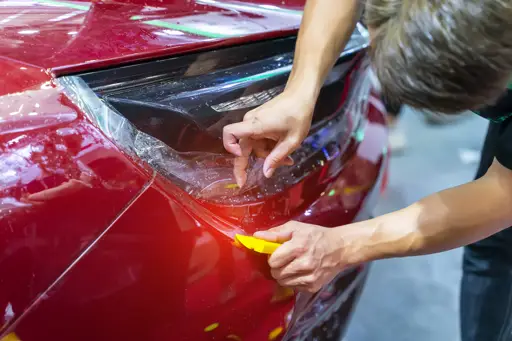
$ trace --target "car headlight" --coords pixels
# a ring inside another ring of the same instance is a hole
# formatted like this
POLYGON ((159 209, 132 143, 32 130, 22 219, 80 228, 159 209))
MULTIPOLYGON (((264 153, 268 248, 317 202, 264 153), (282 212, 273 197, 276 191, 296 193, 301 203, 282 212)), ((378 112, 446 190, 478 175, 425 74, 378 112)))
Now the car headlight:
POLYGON ((242 188, 237 188, 232 172, 234 158, 224 151, 221 134, 224 126, 241 120, 247 111, 264 103, 282 92, 292 66, 295 38, 290 38, 183 56, 59 78, 58 83, 89 118, 123 150, 152 166, 155 170, 194 198, 220 205, 244 205, 270 197, 308 179, 312 185, 307 190, 321 193, 329 181, 339 174, 343 165, 340 158, 366 114, 371 83, 366 75, 369 68, 363 52, 368 44, 367 31, 359 24, 346 49, 340 57, 324 84, 315 110, 311 132, 297 151, 292 156, 295 166, 279 168, 271 179, 265 179, 262 170, 262 160, 251 159, 249 183, 242 188))

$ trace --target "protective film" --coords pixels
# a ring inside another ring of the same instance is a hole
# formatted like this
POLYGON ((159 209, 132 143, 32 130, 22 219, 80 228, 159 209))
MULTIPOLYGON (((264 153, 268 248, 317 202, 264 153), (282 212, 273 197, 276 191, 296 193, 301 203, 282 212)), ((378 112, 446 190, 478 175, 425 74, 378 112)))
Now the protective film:
MULTIPOLYGON (((191 150, 186 152, 174 150, 162 141, 139 130, 119 112, 97 96, 79 76, 61 77, 58 81, 66 93, 91 121, 95 124, 114 142, 125 152, 148 163, 157 171, 194 197, 212 201, 219 201, 230 204, 240 204, 263 198, 268 195, 281 191, 288 186, 296 183, 318 168, 343 153, 351 137, 356 131, 366 113, 368 103, 367 99, 373 86, 370 67, 367 59, 362 59, 359 66, 349 77, 350 90, 337 112, 327 119, 317 123, 313 126, 310 134, 296 152, 292 156, 295 166, 279 168, 271 179, 266 179, 262 173, 263 160, 251 158, 248 170, 248 182, 242 189, 237 186, 233 173, 234 156, 226 153, 215 153, 191 150)), ((335 176, 341 169, 342 165, 330 170, 330 176, 335 176)))

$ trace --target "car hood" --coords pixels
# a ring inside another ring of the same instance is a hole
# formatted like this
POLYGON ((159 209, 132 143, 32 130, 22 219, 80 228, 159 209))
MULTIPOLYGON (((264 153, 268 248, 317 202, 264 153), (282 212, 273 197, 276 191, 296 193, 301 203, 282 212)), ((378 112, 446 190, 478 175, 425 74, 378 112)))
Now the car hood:
POLYGON ((0 1, 0 57, 47 70, 58 75, 104 67, 146 59, 168 56, 197 50, 278 37, 293 34, 299 26, 302 14, 303 0, 267 0, 257 1, 180 0, 168 1, 161 0, 97 1, 81 1, 27 0, 17 1, 0 1))

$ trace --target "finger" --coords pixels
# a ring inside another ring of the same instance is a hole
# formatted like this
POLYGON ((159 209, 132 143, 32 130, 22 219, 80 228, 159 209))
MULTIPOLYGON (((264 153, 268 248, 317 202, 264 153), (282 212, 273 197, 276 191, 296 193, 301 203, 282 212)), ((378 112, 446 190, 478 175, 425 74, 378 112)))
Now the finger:
POLYGON ((295 259, 287 265, 281 268, 275 268, 271 269, 272 275, 275 279, 283 279, 303 274, 307 274, 313 272, 315 268, 312 263, 310 258, 306 257, 300 257, 295 259))
POLYGON ((249 162, 249 157, 252 151, 252 143, 255 142, 248 138, 241 138, 239 141, 239 145, 241 153, 241 157, 236 157, 234 161, 234 176, 238 186, 241 188, 244 186, 247 180, 247 169, 249 162))
POLYGON ((285 158, 289 156, 297 147, 301 142, 297 139, 288 138, 284 140, 277 143, 275 147, 267 157, 265 160, 263 169, 265 177, 269 178, 272 176, 275 170, 285 158))
POLYGON ((313 288, 319 287, 316 276, 313 274, 310 273, 306 274, 300 274, 296 276, 286 278, 278 281, 279 284, 286 287, 297 288, 304 288, 309 291, 313 288))
POLYGON ((296 228, 294 222, 290 222, 283 225, 272 228, 265 231, 259 231, 254 234, 255 237, 268 241, 273 242, 279 243, 283 243, 292 239, 293 232, 296 228))
POLYGON ((294 286, 289 288, 293 289, 295 292, 299 292, 312 294, 316 294, 322 287, 318 288, 310 286, 294 286))
MULTIPOLYGON (((257 158, 266 159, 270 154, 272 150, 267 148, 268 147, 264 146, 258 145, 259 146, 254 146, 254 154, 257 158)), ((294 164, 294 160, 289 156, 280 162, 279 166, 293 166, 294 164)))
POLYGON ((305 270, 300 270, 295 269, 290 271, 289 269, 291 265, 295 263, 297 259, 293 261, 281 268, 271 268, 271 274, 274 279, 278 281, 281 281, 286 280, 292 277, 295 277, 301 275, 306 275, 311 272, 309 272, 305 270))
POLYGON ((241 147, 238 141, 243 138, 248 138, 254 135, 254 128, 252 123, 247 121, 241 122, 225 126, 223 130, 223 140, 224 148, 229 152, 237 156, 243 156, 241 147))
POLYGON ((281 165, 288 166, 292 166, 294 165, 294 161, 292 157, 290 156, 286 157, 281 163, 281 165))
POLYGON ((241 188, 246 184, 247 180, 247 169, 249 162, 249 157, 242 156, 240 157, 236 157, 234 161, 234 167, 233 172, 235 179, 236 182, 239 188, 241 188))
POLYGON ((274 269, 283 267, 288 266, 291 262, 305 254, 307 250, 301 244, 297 242, 292 238, 290 241, 286 242, 276 249, 276 250, 270 257, 268 261, 269 266, 274 269))

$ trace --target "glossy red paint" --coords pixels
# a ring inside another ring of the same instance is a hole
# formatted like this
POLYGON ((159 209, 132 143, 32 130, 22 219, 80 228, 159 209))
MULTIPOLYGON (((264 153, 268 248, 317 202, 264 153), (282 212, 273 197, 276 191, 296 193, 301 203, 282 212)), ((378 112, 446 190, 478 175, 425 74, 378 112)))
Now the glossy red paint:
MULTIPOLYGON (((152 180, 152 172, 134 163, 105 138, 61 92, 52 85, 49 76, 33 68, 22 69, 17 63, 9 61, 2 64, 14 87, 18 92, 1 97, 0 134, 0 193, 1 273, 6 275, 1 284, 0 307, 4 312, 4 332, 15 331, 22 340, 70 339, 125 340, 145 339, 202 340, 217 339, 235 335, 251 341, 264 339, 275 328, 282 326, 292 303, 290 299, 278 302, 272 299, 277 289, 276 284, 266 278, 265 260, 246 253, 233 247, 229 238, 188 210, 182 192, 164 179, 152 180), (219 327, 208 333, 203 329, 218 322, 219 327)), ((290 200, 304 203, 295 209, 303 214, 297 219, 332 227, 352 221, 359 215, 369 215, 362 205, 377 181, 383 159, 382 151, 386 138, 383 114, 372 105, 367 124, 353 139, 346 165, 336 181, 326 186, 325 194, 315 203, 311 204, 316 195, 301 190, 290 200)), ((244 227, 249 231, 270 226, 277 221, 268 214, 259 214, 268 219, 245 222, 244 227)), ((236 211, 218 211, 210 209, 235 221, 240 217, 236 211)), ((270 207, 277 199, 266 202, 270 207)))
POLYGON ((34 66, 50 70, 58 75, 90 69, 193 51, 206 48, 210 49, 264 39, 268 39, 293 34, 297 29, 301 19, 302 0, 268 0, 264 2, 201 0, 190 1, 184 0, 77 1, 21 0, 21 1, 0 1, 1 40, 0 55, 34 66))
POLYGON ((207 221, 189 207, 192 201, 249 232, 269 227, 291 218, 327 226, 336 226, 369 216, 372 200, 377 194, 385 158, 386 133, 383 113, 378 105, 371 105, 367 121, 352 139, 343 170, 338 177, 311 191, 303 184, 286 193, 287 199, 276 197, 248 208, 227 207, 197 202, 144 165, 126 155, 107 139, 53 83, 54 74, 64 73, 248 41, 279 36, 293 32, 298 24, 301 1, 278 3, 272 0, 245 2, 185 1, 68 2, 22 1, 0 2, 1 38, 0 58, 0 184, 0 311, 2 316, 0 337, 14 331, 22 341, 71 340, 234 340, 265 341, 272 331, 285 325, 285 319, 294 299, 269 279, 266 259, 236 248, 212 221, 207 221), (204 28, 221 22, 223 29, 237 32, 240 37, 210 37, 184 31, 184 27, 204 28), (179 29, 163 28, 147 20, 158 20, 179 25, 179 29), (241 221, 240 212, 248 210, 253 219, 241 221), (271 217, 272 206, 283 217, 271 217))
MULTIPOLYGON (((163 340, 246 340, 251 341, 266 340, 273 329, 285 326, 286 313, 290 310, 293 297, 285 295, 268 276, 266 259, 234 247, 231 240, 211 225, 189 211, 183 192, 165 179, 157 177, 145 189, 138 185, 130 194, 137 197, 99 239, 94 237, 94 229, 80 224, 80 219, 71 220, 75 223, 73 231, 89 238, 90 248, 81 254, 77 262, 35 301, 10 328, 22 341, 41 340, 163 340)), ((382 113, 372 107, 364 131, 365 139, 354 137, 350 156, 341 174, 318 201, 305 210, 299 220, 330 226, 334 226, 368 216, 370 212, 360 205, 379 193, 377 184, 383 159, 382 148, 386 140, 386 132, 382 113)), ((73 208, 79 203, 71 196, 66 196, 68 214, 45 217, 55 221, 42 220, 41 226, 36 219, 33 228, 42 230, 54 224, 69 224, 71 215, 85 219, 84 213, 97 211, 99 206, 107 206, 105 200, 111 200, 113 193, 94 187, 100 196, 87 200, 87 204, 80 200, 81 213, 73 208)), ((83 248, 68 242, 74 240, 65 231, 52 228, 42 240, 52 240, 54 244, 73 248, 77 257, 83 248)), ((125 193, 127 185, 122 180, 118 191, 125 193)), ((28 278, 12 278, 13 285, 28 278)), ((4 302, 12 302, 13 295, 5 295, 4 302)), ((105 159, 101 154, 92 154, 92 158, 105 159)), ((31 240, 30 236, 24 235, 21 240, 31 240)), ((15 216, 11 214, 6 217, 11 221, 15 216)), ((23 230, 21 223, 15 231, 23 230)), ((2 231, 8 230, 8 226, 2 226, 2 231)), ((122 168, 115 168, 117 175, 122 168)), ((46 260, 55 265, 55 260, 46 260)), ((18 266, 23 263, 12 261, 18 266)), ((22 272, 28 276, 32 272, 22 272)))
POLYGON ((0 73, 2 74, 2 78, 0 82, 0 95, 19 93, 25 90, 40 88, 44 84, 49 84, 51 81, 51 75, 44 70, 38 67, 28 66, 27 65, 5 57, 0 56, 0 73))
POLYGON ((232 246, 230 240, 194 219, 176 203, 176 198, 169 196, 161 180, 156 180, 117 222, 99 243, 69 273, 39 306, 30 311, 16 329, 16 334, 23 340, 141 340, 198 340, 224 339, 231 334, 236 335, 244 340, 265 340, 273 329, 284 325, 284 315, 291 307, 292 297, 280 302, 272 299, 277 285, 263 276, 253 262, 263 263, 265 259, 253 260, 253 255, 232 246), (217 329, 205 332, 206 327, 219 324, 217 329), (51 321, 45 320, 44 316, 52 316, 51 321))
POLYGON ((46 290, 106 227, 110 225, 137 194, 141 191, 152 172, 137 165, 127 158, 90 123, 70 101, 47 80, 36 86, 32 86, 45 78, 37 70, 18 70, 8 74, 18 80, 19 73, 34 74, 33 78, 27 77, 25 82, 12 82, 14 87, 20 89, 28 85, 29 90, 0 97, 0 272, 2 276, 0 283, 0 307, 9 309, 2 322, 3 328, 7 328, 12 320, 19 317, 35 300, 45 294, 46 290))

